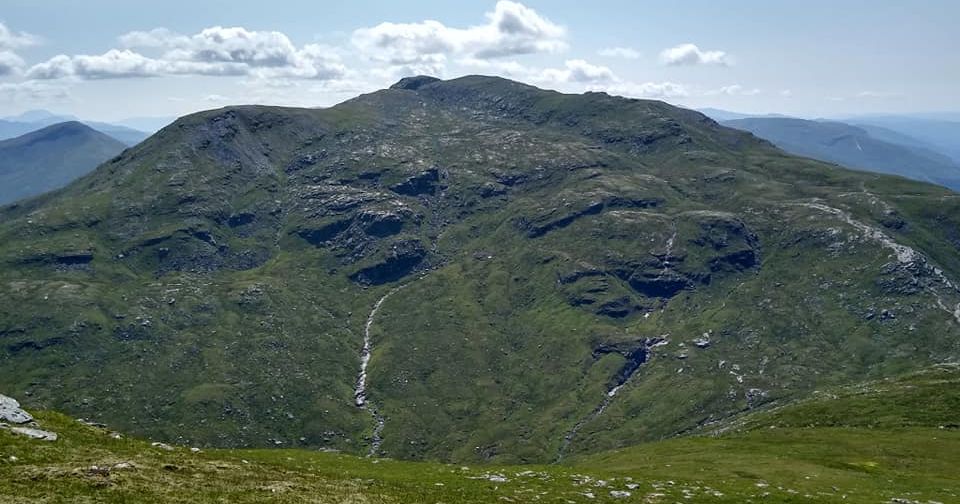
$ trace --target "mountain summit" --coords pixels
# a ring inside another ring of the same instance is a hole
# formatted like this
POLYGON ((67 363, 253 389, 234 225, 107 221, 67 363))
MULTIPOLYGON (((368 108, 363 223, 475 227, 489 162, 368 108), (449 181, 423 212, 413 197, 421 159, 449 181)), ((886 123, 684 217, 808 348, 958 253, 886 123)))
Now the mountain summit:
POLYGON ((0 305, 0 390, 14 391, 28 406, 43 405, 162 440, 211 446, 310 446, 397 457, 451 460, 546 461, 688 432, 771 401, 805 396, 820 386, 846 384, 956 359, 960 353, 960 197, 942 188, 889 176, 855 172, 789 155, 750 134, 724 127, 701 114, 659 102, 590 93, 571 96, 493 77, 472 76, 449 80, 417 77, 326 109, 243 106, 200 112, 177 121, 55 194, 0 209, 0 286, 7 301, 0 305))

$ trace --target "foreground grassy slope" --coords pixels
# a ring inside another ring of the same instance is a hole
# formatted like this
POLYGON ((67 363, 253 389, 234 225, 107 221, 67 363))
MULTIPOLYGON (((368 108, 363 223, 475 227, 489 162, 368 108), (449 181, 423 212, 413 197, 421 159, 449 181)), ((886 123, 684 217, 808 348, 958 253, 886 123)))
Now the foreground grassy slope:
POLYGON ((58 431, 62 438, 54 443, 31 441, 0 431, 0 498, 5 502, 306 502, 410 503, 419 502, 852 502, 956 502, 960 492, 955 470, 960 461, 960 433, 957 429, 960 373, 956 367, 940 367, 896 379, 825 391, 810 399, 750 414, 707 435, 675 439, 567 461, 563 466, 468 466, 362 458, 347 455, 296 450, 210 450, 194 453, 181 446, 169 451, 138 440, 115 437, 110 431, 84 425, 53 412, 37 416, 44 427, 58 431))

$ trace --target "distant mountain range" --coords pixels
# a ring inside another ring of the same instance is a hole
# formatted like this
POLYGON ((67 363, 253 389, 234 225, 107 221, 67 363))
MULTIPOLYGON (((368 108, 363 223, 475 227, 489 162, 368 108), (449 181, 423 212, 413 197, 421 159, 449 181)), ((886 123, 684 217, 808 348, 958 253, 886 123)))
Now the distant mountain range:
POLYGON ((719 122, 741 119, 758 117, 769 118, 786 118, 791 116, 776 113, 760 114, 748 114, 707 107, 707 108, 698 109, 698 111, 719 122))
POLYGON ((128 146, 116 139, 79 122, 71 121, 48 126, 12 139, 0 141, 0 204, 4 204, 59 188, 88 173, 100 164, 124 151, 128 146))
POLYGON ((815 119, 809 120, 775 114, 753 115, 717 109, 706 108, 699 111, 725 125, 750 132, 773 143, 788 152, 857 169, 897 175, 947 186, 960 191, 960 122, 950 120, 957 114, 862 116, 836 120, 815 119))
POLYGON ((855 117, 844 119, 844 122, 863 127, 880 127, 900 133, 921 141, 942 153, 951 157, 956 163, 960 163, 960 117, 956 114, 939 114, 930 116, 899 116, 895 115, 855 117))
POLYGON ((721 122, 727 126, 748 131, 775 144, 788 152, 857 169, 897 175, 942 185, 960 191, 960 167, 950 157, 926 147, 923 143, 897 132, 878 127, 859 127, 840 122, 816 121, 788 118, 747 118, 721 122))
POLYGON ((144 140, 151 134, 173 121, 173 118, 161 117, 154 117, 132 118, 112 123, 84 120, 71 115, 56 114, 46 110, 31 110, 17 115, 0 118, 0 140, 12 138, 58 123, 77 121, 108 135, 124 143, 128 146, 132 146, 144 140))
POLYGON ((15 116, 3 118, 0 122, 0 139, 13 138, 55 124, 73 121, 82 123, 114 138, 129 146, 135 145, 148 137, 149 133, 122 125, 93 121, 85 121, 71 115, 60 115, 44 110, 31 110, 15 116))

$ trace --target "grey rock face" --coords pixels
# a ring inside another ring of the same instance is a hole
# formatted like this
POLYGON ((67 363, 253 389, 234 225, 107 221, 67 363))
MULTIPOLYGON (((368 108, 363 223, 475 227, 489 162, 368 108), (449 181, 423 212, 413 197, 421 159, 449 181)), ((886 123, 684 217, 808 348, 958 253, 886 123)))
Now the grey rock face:
POLYGON ((11 427, 10 430, 15 433, 39 440, 50 441, 55 441, 59 438, 56 433, 28 427, 11 427))
POLYGON ((12 424, 25 424, 33 421, 33 417, 28 413, 20 408, 20 404, 14 399, 0 394, 0 422, 4 422, 12 424))

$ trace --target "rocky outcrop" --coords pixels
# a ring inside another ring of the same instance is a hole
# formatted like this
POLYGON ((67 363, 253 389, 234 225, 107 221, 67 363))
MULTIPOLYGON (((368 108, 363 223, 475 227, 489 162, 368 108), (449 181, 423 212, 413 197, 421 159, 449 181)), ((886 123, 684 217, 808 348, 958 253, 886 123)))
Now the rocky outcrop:
POLYGON ((58 435, 53 432, 42 430, 31 415, 27 412, 20 408, 19 402, 12 398, 0 394, 0 429, 6 429, 13 433, 39 440, 54 441, 58 440, 58 435))
POLYGON ((440 82, 440 79, 430 76, 421 75, 419 76, 415 76, 402 78, 401 80, 391 86, 390 89, 411 90, 416 90, 423 86, 437 82, 440 82))
POLYGON ((51 441, 56 441, 58 437, 57 433, 29 427, 9 427, 10 431, 16 434, 38 440, 51 441))
POLYGON ((350 279, 358 283, 366 285, 378 285, 398 280, 412 272, 427 256, 427 251, 419 240, 403 240, 394 243, 381 261, 371 266, 365 267, 350 275, 350 279))
POLYGON ((390 189, 399 194, 410 196, 415 196, 425 194, 435 195, 440 178, 439 169, 432 168, 408 178, 402 182, 391 186, 390 189))
MULTIPOLYGON (((741 220, 730 214, 715 212, 686 212, 675 217, 646 211, 620 210, 591 217, 592 232, 614 237, 629 236, 637 243, 650 243, 649 248, 637 250, 625 249, 612 252, 598 250, 598 254, 579 258, 573 267, 567 266, 558 272, 557 284, 571 305, 590 310, 599 315, 616 318, 647 312, 684 292, 710 285, 713 281, 759 268, 761 264, 761 249, 759 237, 741 220)), ((578 218, 597 213, 608 205, 628 206, 638 204, 637 199, 625 200, 612 200, 603 207, 595 204, 576 214, 578 218)), ((567 225, 566 219, 554 221, 548 226, 567 225)), ((539 232, 544 227, 530 227, 531 231, 539 232)))
POLYGON ((531 238, 537 238, 551 232, 568 226, 579 219, 587 216, 600 214, 606 210, 615 209, 638 209, 655 207, 663 202, 658 198, 631 198, 605 193, 600 193, 592 195, 587 194, 585 199, 564 203, 562 207, 545 210, 542 215, 531 218, 521 218, 516 221, 518 227, 526 231, 527 236, 531 238))
POLYGON ((297 234, 306 241, 315 246, 322 246, 349 228, 352 223, 352 219, 347 218, 343 219, 338 219, 311 226, 306 226, 298 230, 297 234))
POLYGON ((616 373, 610 386, 610 391, 613 392, 628 381, 649 357, 650 350, 662 342, 664 338, 643 338, 636 340, 613 343, 602 343, 597 345, 592 352, 594 358, 599 358, 606 354, 618 354, 624 357, 625 361, 620 370, 616 373))
POLYGON ((28 413, 20 408, 19 402, 12 398, 0 394, 0 422, 10 424, 25 424, 33 421, 33 417, 28 413))
POLYGON ((409 209, 405 212, 390 210, 369 209, 360 212, 358 216, 359 223, 365 233, 370 236, 379 237, 385 237, 399 233, 403 228, 404 221, 409 213, 409 209))
POLYGON ((591 265, 583 264, 582 268, 558 275, 558 284, 565 295, 570 305, 587 309, 598 315, 614 318, 623 318, 647 308, 614 276, 591 265))

